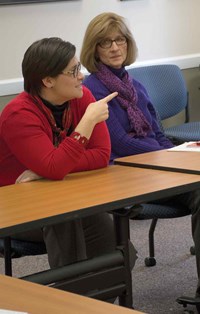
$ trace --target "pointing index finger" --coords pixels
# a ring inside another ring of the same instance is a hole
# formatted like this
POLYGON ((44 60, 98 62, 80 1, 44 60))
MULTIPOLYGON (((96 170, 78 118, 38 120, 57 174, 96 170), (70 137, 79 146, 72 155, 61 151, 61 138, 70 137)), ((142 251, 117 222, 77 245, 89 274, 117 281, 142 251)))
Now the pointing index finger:
POLYGON ((101 101, 106 102, 106 103, 110 101, 119 94, 117 93, 119 92, 112 92, 114 93, 110 94, 104 98, 102 99, 101 100, 101 101))

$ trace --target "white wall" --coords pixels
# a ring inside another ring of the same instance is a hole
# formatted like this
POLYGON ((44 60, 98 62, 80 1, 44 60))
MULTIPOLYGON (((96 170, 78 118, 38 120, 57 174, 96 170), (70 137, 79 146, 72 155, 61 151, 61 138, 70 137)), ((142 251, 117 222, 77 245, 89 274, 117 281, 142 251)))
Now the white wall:
POLYGON ((111 0, 78 0, 76 1, 69 1, 35 4, 4 6, 0 6, 0 80, 13 79, 21 77, 21 62, 25 51, 32 42, 43 37, 57 36, 70 41, 77 46, 77 55, 79 55, 82 40, 85 29, 89 21, 96 15, 105 11, 113 11, 126 17, 136 39, 139 50, 139 56, 138 61, 166 58, 195 54, 200 54, 200 0, 131 0, 127 1, 111 0))

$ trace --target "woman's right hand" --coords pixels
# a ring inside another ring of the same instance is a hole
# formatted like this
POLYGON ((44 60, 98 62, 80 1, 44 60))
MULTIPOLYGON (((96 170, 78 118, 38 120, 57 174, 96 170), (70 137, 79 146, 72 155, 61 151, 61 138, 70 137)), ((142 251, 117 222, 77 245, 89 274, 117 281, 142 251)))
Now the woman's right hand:
POLYGON ((22 183, 38 180, 42 178, 42 177, 30 170, 26 170, 16 179, 15 183, 22 183))
POLYGON ((118 95, 118 94, 119 93, 115 92, 98 101, 89 104, 82 118, 79 123, 76 127, 74 131, 80 133, 82 137, 83 136, 89 139, 91 135, 96 124, 106 120, 108 118, 109 114, 108 106, 108 102, 118 95))
POLYGON ((113 93, 100 100, 90 104, 87 108, 85 114, 86 118, 90 121, 94 123, 94 125, 100 122, 104 121, 108 118, 109 114, 108 106, 108 102, 118 95, 117 91, 113 93))

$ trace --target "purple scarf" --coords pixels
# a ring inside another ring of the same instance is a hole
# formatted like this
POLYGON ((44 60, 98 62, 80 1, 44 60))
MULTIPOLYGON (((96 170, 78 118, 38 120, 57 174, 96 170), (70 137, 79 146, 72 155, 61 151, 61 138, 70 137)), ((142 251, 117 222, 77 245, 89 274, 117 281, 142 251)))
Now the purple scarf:
POLYGON ((118 93, 117 99, 122 107, 127 110, 128 117, 130 122, 131 129, 130 136, 146 137, 147 133, 151 130, 151 127, 140 109, 137 107, 138 97, 137 93, 133 85, 132 79, 130 77, 127 71, 125 71, 125 75, 121 79, 110 71, 108 67, 101 63, 98 63, 98 72, 95 73, 99 80, 108 88, 111 93, 117 91, 118 93))

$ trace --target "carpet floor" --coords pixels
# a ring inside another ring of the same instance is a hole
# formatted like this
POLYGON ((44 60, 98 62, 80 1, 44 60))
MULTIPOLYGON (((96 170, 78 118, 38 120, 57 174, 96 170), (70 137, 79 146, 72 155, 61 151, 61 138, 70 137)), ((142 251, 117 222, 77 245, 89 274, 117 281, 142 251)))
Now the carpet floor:
MULTIPOLYGON (((153 267, 145 267, 144 260, 148 255, 148 233, 151 220, 130 220, 130 231, 131 239, 135 246, 138 252, 138 258, 132 273, 133 291, 133 302, 135 309, 150 314, 170 314, 197 313, 195 307, 189 306, 185 310, 181 305, 176 302, 176 298, 182 295, 194 296, 197 282, 196 266, 195 257, 190 254, 190 248, 193 244, 191 233, 191 218, 189 216, 180 218, 159 220, 155 233, 155 253, 157 264, 153 267)), ((13 260, 13 276, 22 276, 49 268, 47 257, 46 255, 39 255, 41 256, 25 257, 13 260)), ((0 273, 4 274, 4 263, 2 257, 0 260, 0 273)))

